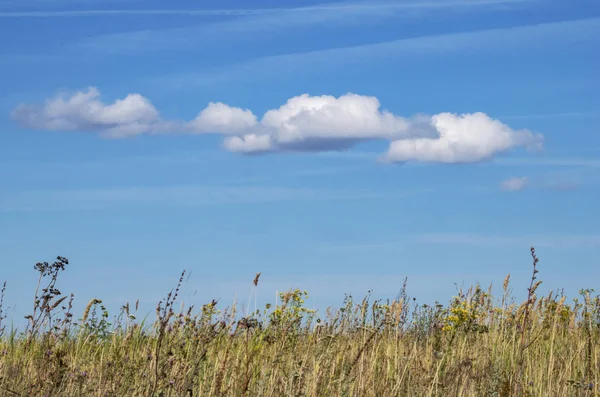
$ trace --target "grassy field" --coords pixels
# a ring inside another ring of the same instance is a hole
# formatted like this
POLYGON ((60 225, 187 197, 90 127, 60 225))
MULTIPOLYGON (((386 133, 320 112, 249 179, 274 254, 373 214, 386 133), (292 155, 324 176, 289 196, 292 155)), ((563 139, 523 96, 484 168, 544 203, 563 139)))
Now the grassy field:
MULTIPOLYGON (((57 282, 68 265, 68 260, 59 257, 56 262, 36 264, 40 279, 27 328, 19 332, 0 327, 0 396, 396 396, 600 396, 600 298, 590 290, 581 290, 579 296, 571 299, 556 293, 538 297, 538 260, 532 247, 532 277, 518 286, 528 294, 527 301, 520 303, 511 298, 510 275, 504 282, 502 296, 492 297, 489 289, 474 286, 452 298, 447 305, 421 305, 403 292, 393 301, 355 300, 347 295, 343 307, 318 314, 304 307, 307 292, 296 290, 282 293, 279 300, 246 317, 240 316, 235 306, 220 311, 215 301, 198 308, 179 308, 177 301, 179 285, 158 304, 154 323, 136 320, 137 304, 125 304, 116 318, 108 315, 100 300, 92 300, 78 320, 72 313, 73 296, 63 295, 57 288, 57 282)), ((0 302, 0 319, 5 319, 0 302)), ((253 283, 259 286, 259 273, 253 283)))

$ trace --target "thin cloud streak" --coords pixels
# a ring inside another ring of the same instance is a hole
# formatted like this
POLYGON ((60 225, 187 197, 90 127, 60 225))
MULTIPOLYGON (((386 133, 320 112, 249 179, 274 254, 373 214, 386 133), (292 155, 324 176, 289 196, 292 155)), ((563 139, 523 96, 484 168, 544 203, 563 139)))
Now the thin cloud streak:
POLYGON ((148 0, 0 0, 0 7, 21 7, 25 6, 30 7, 40 6, 49 7, 58 7, 75 4, 79 5, 83 4, 87 5, 94 4, 104 4, 108 3, 115 4, 120 4, 124 3, 128 4, 145 2, 148 0))
POLYGON ((486 166, 496 165, 505 166, 539 166, 574 167, 585 167, 596 168, 600 167, 600 159, 594 158, 497 158, 488 163, 481 165, 486 166))
POLYGON ((249 9, 227 10, 168 10, 165 9, 161 10, 81 10, 59 11, 38 11, 16 12, 0 12, 0 18, 42 18, 65 17, 79 17, 102 16, 121 16, 144 15, 177 15, 200 16, 235 16, 254 15, 277 12, 277 9, 273 9, 253 10, 249 9))
POLYGON ((596 17, 564 21, 526 25, 515 27, 421 36, 370 44, 263 57, 228 65, 198 73, 180 73, 176 75, 155 77, 145 83, 154 83, 166 88, 183 89, 220 85, 246 78, 255 82, 263 78, 272 80, 274 76, 268 70, 278 70, 278 76, 287 77, 286 73, 295 75, 300 70, 307 72, 336 68, 342 65, 377 62, 382 57, 388 62, 391 58, 408 54, 428 55, 468 50, 488 51, 495 52, 507 49, 513 50, 541 42, 568 43, 575 42, 580 43, 600 37, 600 19, 596 17))
MULTIPOLYGON (((508 158, 505 157, 501 158, 496 158, 490 161, 476 164, 483 167, 500 166, 532 166, 547 167, 600 168, 600 158, 565 158, 561 157, 535 158, 528 158, 518 157, 508 158)), ((376 152, 355 151, 328 152, 316 153, 315 156, 335 159, 350 160, 366 160, 371 161, 376 159, 380 154, 376 152)), ((415 164, 410 163, 405 165, 425 167, 426 166, 434 166, 437 164, 415 164)), ((593 150, 600 150, 599 148, 593 150)))
POLYGON ((467 233, 423 233, 419 234, 399 236, 392 240, 376 242, 338 243, 321 243, 320 248, 326 251, 361 251, 402 250, 408 245, 414 246, 415 244, 430 245, 463 245, 481 247, 527 247, 531 246, 549 248, 600 248, 600 235, 592 234, 539 234, 517 235, 502 235, 467 233))
POLYGON ((204 206, 252 204, 286 202, 391 199, 395 199, 429 192, 433 189, 416 189, 387 192, 374 192, 370 190, 350 189, 329 189, 293 187, 261 186, 247 186, 171 186, 110 188, 55 190, 35 190, 7 192, 0 199, 0 212, 59 211, 75 211, 117 209, 144 209, 160 207, 182 207, 187 208, 204 206))
POLYGON ((79 53, 83 51, 128 55, 140 53, 155 53, 161 51, 188 51, 198 48, 209 48, 225 42, 238 43, 242 39, 261 37, 265 39, 272 38, 274 30, 286 34, 295 29, 350 27, 355 28, 359 25, 379 24, 385 21, 397 23, 405 19, 423 18, 423 13, 437 13, 442 12, 446 15, 455 10, 479 10, 500 5, 504 8, 509 8, 509 4, 515 3, 511 8, 521 4, 538 0, 485 0, 483 1, 451 1, 398 3, 336 3, 332 5, 326 5, 298 8, 268 10, 249 14, 241 17, 222 20, 217 22, 186 27, 138 30, 92 37, 73 45, 71 49, 79 53))
POLYGON ((502 190, 510 192, 514 192, 523 190, 529 187, 530 181, 528 177, 514 177, 501 182, 500 186, 502 190))
POLYGON ((484 6, 504 4, 514 4, 537 1, 535 0, 466 0, 462 1, 430 2, 400 3, 350 3, 346 2, 305 7, 285 8, 239 9, 156 9, 152 10, 134 9, 88 10, 37 11, 24 11, 0 12, 0 18, 17 18, 36 17, 40 18, 106 16, 151 15, 177 15, 200 16, 243 16, 285 13, 319 12, 326 11, 352 11, 385 10, 419 9, 473 6, 484 6))
POLYGON ((600 248, 600 235, 558 234, 527 235, 519 236, 468 234, 441 234, 424 234, 414 239, 415 243, 432 244, 466 245, 481 246, 517 246, 530 245, 538 247, 559 248, 600 248))
POLYGON ((600 111, 593 111, 589 112, 568 112, 546 113, 530 114, 518 115, 514 115, 498 116, 498 118, 505 119, 545 119, 568 118, 582 118, 589 117, 591 118, 600 117, 600 111))

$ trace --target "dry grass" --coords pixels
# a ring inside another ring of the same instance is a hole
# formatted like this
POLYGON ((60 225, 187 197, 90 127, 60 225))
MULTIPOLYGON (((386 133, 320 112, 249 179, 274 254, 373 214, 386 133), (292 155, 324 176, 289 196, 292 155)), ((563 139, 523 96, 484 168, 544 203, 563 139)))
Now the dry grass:
MULTIPOLYGON (((478 286, 460 293, 447 305, 419 305, 403 293, 393 302, 370 301, 369 297, 357 302, 348 296, 342 309, 328 311, 321 317, 304 307, 305 292, 297 290, 282 294, 279 302, 247 317, 239 318, 235 306, 221 312, 213 301, 195 311, 193 307, 174 311, 179 286, 158 304, 155 323, 146 325, 135 320, 136 306, 124 305, 119 316, 109 323, 109 316, 99 300, 91 300, 80 321, 73 321, 71 313, 72 297, 65 300, 54 284, 68 262, 62 257, 52 264, 37 264, 40 281, 28 327, 23 333, 9 332, 0 340, 0 394, 10 396, 385 396, 599 396, 600 298, 591 296, 592 290, 581 291, 581 297, 567 301, 561 294, 537 295, 537 259, 532 248, 534 264, 527 300, 520 304, 512 301, 509 277, 504 281, 504 295, 496 299, 478 286)), ((4 319, 0 305, 0 331, 4 319)))

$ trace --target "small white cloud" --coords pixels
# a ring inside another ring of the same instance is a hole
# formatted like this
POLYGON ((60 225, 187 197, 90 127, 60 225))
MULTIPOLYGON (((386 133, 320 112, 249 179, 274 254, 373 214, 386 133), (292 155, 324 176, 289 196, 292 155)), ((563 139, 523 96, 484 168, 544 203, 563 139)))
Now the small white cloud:
POLYGON ((270 151, 273 149, 271 143, 269 135, 246 134, 248 135, 241 136, 229 137, 224 140, 224 148, 232 152, 247 153, 261 153, 270 151))
POLYGON ((511 178, 506 180, 501 183, 501 189, 507 191, 518 191, 523 190, 528 187, 529 183, 529 178, 527 177, 514 177, 516 178, 511 178))
POLYGON ((230 134, 238 134, 251 129, 257 125, 257 119, 250 110, 233 107, 227 105, 220 102, 217 103, 211 102, 205 109, 201 111, 195 119, 189 123, 189 127, 194 131, 200 133, 204 132, 230 134))
POLYGON ((324 152, 348 149, 360 141, 381 140, 390 142, 389 150, 382 158, 389 162, 404 162, 408 161, 450 163, 478 162, 519 146, 534 148, 541 146, 543 137, 526 130, 514 130, 482 113, 460 115, 445 113, 429 116, 421 114, 406 118, 381 108, 378 98, 350 93, 337 97, 328 95, 312 96, 305 94, 290 98, 282 106, 266 111, 260 120, 250 110, 230 106, 221 102, 212 102, 191 121, 162 120, 156 108, 140 94, 131 94, 110 104, 100 102, 100 92, 92 87, 86 92, 79 92, 67 97, 60 95, 48 100, 42 105, 20 105, 12 113, 12 118, 25 127, 46 130, 65 130, 98 131, 102 136, 115 138, 146 134, 183 132, 197 134, 224 134, 223 147, 229 151, 248 154, 253 153, 300 151, 324 152))
POLYGON ((536 148, 542 145, 542 136, 534 134, 527 130, 514 130, 497 120, 492 119, 484 113, 478 113, 457 115, 449 113, 441 113, 431 117, 431 124, 439 133, 439 138, 423 138, 398 140, 391 142, 388 152, 384 157, 385 161, 396 162, 416 161, 427 162, 454 163, 476 162, 488 159, 499 153, 503 152, 518 146, 525 146, 531 148, 536 148))
POLYGON ((34 129, 48 130, 91 131, 105 132, 107 136, 129 136, 151 131, 159 122, 159 113, 149 100, 138 94, 129 94, 123 99, 119 99, 111 104, 106 104, 99 100, 100 92, 96 87, 91 87, 85 92, 77 92, 68 97, 64 95, 59 95, 46 101, 43 106, 22 104, 12 112, 11 117, 23 126, 34 129))

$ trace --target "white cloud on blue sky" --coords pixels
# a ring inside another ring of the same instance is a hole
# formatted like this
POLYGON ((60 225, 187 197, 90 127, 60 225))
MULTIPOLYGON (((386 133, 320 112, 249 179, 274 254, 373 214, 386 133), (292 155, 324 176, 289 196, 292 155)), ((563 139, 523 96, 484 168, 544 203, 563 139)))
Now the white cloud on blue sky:
POLYGON ((529 183, 529 178, 527 177, 515 177, 502 181, 501 186, 502 190, 509 191, 519 191, 524 189, 528 187, 529 183))
POLYGON ((457 163, 479 162, 517 147, 541 148, 543 136, 526 130, 516 130, 482 113, 462 114, 441 113, 432 116, 418 115, 407 118, 392 113, 382 108, 378 98, 350 93, 337 97, 327 95, 315 96, 304 94, 291 98, 280 107, 268 110, 259 120, 250 110, 212 102, 191 121, 161 120, 158 111, 149 100, 138 94, 130 94, 109 104, 102 103, 98 89, 91 87, 87 91, 66 95, 62 94, 48 100, 42 105, 21 104, 12 113, 12 118, 26 128, 45 130, 72 131, 95 131, 106 137, 121 138, 143 134, 176 133, 208 134, 213 133, 224 135, 224 147, 231 152, 250 153, 341 150, 347 149, 362 141, 379 140, 388 141, 390 146, 382 160, 389 162, 417 161, 422 162, 457 163))

